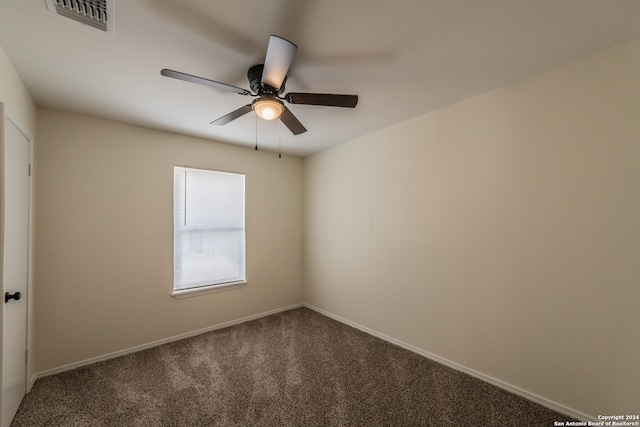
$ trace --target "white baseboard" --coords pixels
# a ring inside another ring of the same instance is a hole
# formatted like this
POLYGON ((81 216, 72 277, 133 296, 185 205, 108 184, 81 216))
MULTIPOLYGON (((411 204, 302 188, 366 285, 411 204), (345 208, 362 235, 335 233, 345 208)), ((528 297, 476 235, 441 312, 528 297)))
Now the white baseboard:
POLYGON ((590 421, 598 421, 596 418, 567 407, 525 390, 469 368, 424 350, 378 332, 309 304, 303 303, 304 306, 326 316, 388 342, 461 372, 468 374, 483 381, 496 386, 517 395, 572 418, 587 422, 590 421))
POLYGON ((183 334, 129 348, 77 362, 40 372, 35 373, 31 379, 31 386, 37 379, 85 366, 95 363, 134 353, 155 347, 195 336, 212 331, 247 322, 278 313, 302 307, 303 303, 300 303, 262 313, 241 318, 183 334))

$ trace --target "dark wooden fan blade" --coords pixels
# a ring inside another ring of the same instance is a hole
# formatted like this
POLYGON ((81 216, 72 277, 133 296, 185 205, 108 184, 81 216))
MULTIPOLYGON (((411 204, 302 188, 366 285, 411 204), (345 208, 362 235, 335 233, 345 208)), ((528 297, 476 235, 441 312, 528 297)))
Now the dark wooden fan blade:
POLYGON ((221 126, 226 124, 252 111, 252 107, 250 103, 232 112, 213 121, 210 124, 221 126))
POLYGON ((297 135, 306 132, 307 130, 299 121, 285 105, 283 112, 280 117, 280 119, 294 135, 297 135))
POLYGON ((191 75, 167 69, 161 70, 161 75, 189 82, 203 85, 215 88, 221 90, 233 92, 242 95, 250 95, 250 92, 244 89, 234 86, 191 75))
POLYGON ((313 93, 288 93, 285 97, 286 101, 292 104, 301 104, 310 105, 329 106, 338 107, 355 108, 358 102, 358 95, 321 94, 313 93))
POLYGON ((281 87, 287 74, 295 54, 297 50, 297 46, 287 40, 277 36, 272 35, 268 44, 261 82, 277 90, 281 87))

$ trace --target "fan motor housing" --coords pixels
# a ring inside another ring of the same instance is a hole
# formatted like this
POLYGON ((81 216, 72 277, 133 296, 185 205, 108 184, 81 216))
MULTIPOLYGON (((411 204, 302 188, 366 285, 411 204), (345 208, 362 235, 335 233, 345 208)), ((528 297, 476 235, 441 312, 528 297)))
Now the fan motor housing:
POLYGON ((249 82, 251 90, 255 93, 259 93, 262 88, 261 81, 263 70, 264 64, 258 64, 251 67, 248 71, 247 75, 249 82))
POLYGON ((258 95, 262 95, 264 93, 276 95, 275 94, 279 95, 284 92, 285 87, 286 77, 281 86, 278 90, 267 85, 262 85, 262 79, 264 64, 257 64, 248 69, 247 76, 251 90, 258 95))

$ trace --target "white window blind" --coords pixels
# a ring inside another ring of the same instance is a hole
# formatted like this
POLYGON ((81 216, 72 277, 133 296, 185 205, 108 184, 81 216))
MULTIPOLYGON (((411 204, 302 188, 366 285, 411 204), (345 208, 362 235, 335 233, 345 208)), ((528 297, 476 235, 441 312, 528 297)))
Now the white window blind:
POLYGON ((174 291, 245 281, 245 194, 244 175, 238 174, 180 167, 174 167, 174 291))

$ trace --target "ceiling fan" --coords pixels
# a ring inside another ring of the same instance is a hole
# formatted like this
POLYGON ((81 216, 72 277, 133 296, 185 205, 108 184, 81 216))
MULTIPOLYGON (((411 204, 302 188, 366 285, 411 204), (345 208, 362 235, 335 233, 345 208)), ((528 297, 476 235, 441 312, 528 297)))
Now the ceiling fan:
POLYGON ((224 125, 244 115, 253 110, 260 117, 266 120, 280 119, 295 136, 308 131, 282 101, 294 104, 355 108, 358 101, 358 95, 327 94, 291 92, 283 96, 288 71, 297 49, 296 45, 283 38, 273 35, 270 38, 264 64, 258 64, 249 68, 247 75, 251 91, 238 87, 168 69, 163 69, 160 75, 236 93, 240 95, 257 97, 253 102, 215 120, 210 124, 219 125, 224 125))

